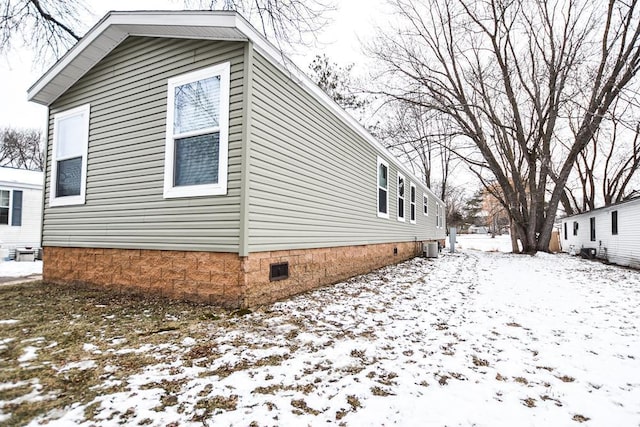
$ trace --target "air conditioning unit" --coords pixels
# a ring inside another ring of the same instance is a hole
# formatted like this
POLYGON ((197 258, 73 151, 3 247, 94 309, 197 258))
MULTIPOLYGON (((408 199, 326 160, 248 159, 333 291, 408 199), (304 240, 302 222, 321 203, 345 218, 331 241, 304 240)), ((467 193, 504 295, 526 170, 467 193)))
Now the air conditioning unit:
POLYGON ((581 248, 580 251, 580 255, 582 258, 589 259, 593 259, 596 257, 597 251, 595 248, 581 248))

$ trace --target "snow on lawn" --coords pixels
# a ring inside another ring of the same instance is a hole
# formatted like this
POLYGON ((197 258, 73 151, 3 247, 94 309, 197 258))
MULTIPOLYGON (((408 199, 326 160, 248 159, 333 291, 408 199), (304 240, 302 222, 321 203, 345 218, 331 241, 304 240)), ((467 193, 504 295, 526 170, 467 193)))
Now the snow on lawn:
MULTIPOLYGON (((460 234, 456 236, 456 250, 477 250, 489 252, 505 252, 509 253, 512 252, 511 235, 498 235, 493 238, 489 235, 485 234, 460 234)), ((447 236, 446 245, 449 250, 449 240, 447 236)))
MULTIPOLYGON (((155 335, 156 342, 132 345, 124 339, 120 350, 103 346, 106 367, 94 344, 83 345, 84 359, 71 362, 66 366, 86 372, 101 368, 90 377, 101 377, 103 390, 91 402, 77 403, 32 420, 32 425, 47 421, 49 426, 84 425, 279 425, 455 425, 502 426, 525 425, 548 426, 567 425, 610 426, 637 425, 640 417, 640 273, 564 255, 541 254, 533 256, 466 251, 430 260, 419 258, 257 310, 242 317, 205 321, 155 335), (118 351, 127 350, 156 359, 137 371, 119 378, 118 351)), ((34 362, 43 363, 38 352, 34 362)))
POLYGON ((0 277, 24 277, 38 274, 42 274, 42 261, 35 261, 31 262, 2 261, 0 264, 0 277))

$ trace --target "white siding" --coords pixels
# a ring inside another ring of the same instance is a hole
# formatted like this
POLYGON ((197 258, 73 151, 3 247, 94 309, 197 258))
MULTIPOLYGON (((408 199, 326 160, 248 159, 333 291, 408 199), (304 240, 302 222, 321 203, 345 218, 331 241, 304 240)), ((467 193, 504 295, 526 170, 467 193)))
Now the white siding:
POLYGON ((6 248, 11 248, 27 246, 40 246, 40 238, 42 206, 42 190, 16 187, 11 187, 1 186, 2 190, 19 190, 23 191, 22 220, 22 226, 0 225, 0 244, 6 248))
POLYGON ((604 258, 615 264, 640 268, 640 199, 595 210, 563 219, 561 232, 562 250, 570 253, 572 245, 577 253, 582 248, 593 248, 597 250, 598 257, 604 258), (612 211, 618 211, 618 235, 612 235, 612 211), (590 240, 590 218, 595 218, 596 224, 596 232, 595 241, 590 240), (578 222, 578 236, 573 235, 573 222, 578 222), (565 223, 567 228, 566 240, 564 231, 565 223))

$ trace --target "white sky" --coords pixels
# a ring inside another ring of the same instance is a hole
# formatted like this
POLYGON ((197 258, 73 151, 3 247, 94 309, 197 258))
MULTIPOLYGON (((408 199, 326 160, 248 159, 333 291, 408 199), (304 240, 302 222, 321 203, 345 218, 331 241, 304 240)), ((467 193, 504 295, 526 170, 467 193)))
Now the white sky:
MULTIPOLYGON (((366 59, 362 54, 360 40, 365 41, 373 35, 376 22, 384 18, 384 0, 336 0, 338 9, 334 14, 333 22, 318 35, 318 39, 321 44, 315 48, 308 49, 292 58, 302 70, 306 70, 309 63, 316 54, 326 53, 329 58, 340 65, 356 63, 354 73, 366 59)), ((27 102, 27 89, 53 64, 34 64, 31 52, 26 49, 14 49, 9 55, 0 58, 0 91, 2 98, 0 105, 0 127, 8 126, 22 128, 44 128, 46 119, 46 108, 38 104, 27 102)), ((86 18, 86 28, 91 28, 108 10, 126 10, 181 9, 182 1, 160 0, 112 0, 108 2, 97 0, 88 0, 87 3, 93 15, 86 18)))

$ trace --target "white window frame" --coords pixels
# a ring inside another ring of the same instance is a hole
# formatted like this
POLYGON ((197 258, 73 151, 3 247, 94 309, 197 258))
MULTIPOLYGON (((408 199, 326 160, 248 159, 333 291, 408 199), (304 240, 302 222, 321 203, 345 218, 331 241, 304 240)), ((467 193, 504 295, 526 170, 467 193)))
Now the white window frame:
POLYGON ((416 186, 412 181, 410 184, 410 193, 409 191, 410 198, 410 204, 409 215, 410 223, 412 224, 416 224, 417 220, 417 208, 416 204, 417 196, 417 191, 416 186))
POLYGON ((8 215, 8 222, 9 223, 5 224, 0 223, 0 226, 7 225, 7 226, 11 226, 12 222, 13 200, 13 192, 11 189, 0 187, 0 191, 5 191, 9 192, 9 201, 8 210, 9 208, 8 215))
POLYGON ((379 156, 377 157, 376 174, 376 205, 377 217, 389 219, 389 212, 390 208, 389 203, 389 176, 390 174, 389 163, 384 160, 379 156), (385 165, 387 172, 387 189, 384 188, 379 185, 380 181, 380 165, 385 165), (386 190, 386 213, 382 213, 379 209, 380 205, 379 194, 380 196, 380 189, 386 190))
POLYGON ((230 63, 226 62, 168 79, 166 133, 164 175, 164 187, 163 198, 169 198, 193 197, 221 195, 227 195, 228 147, 229 110, 230 63), (216 76, 220 76, 220 85, 219 126, 205 128, 179 134, 173 134, 175 87, 216 76), (174 186, 175 158, 175 140, 182 138, 207 134, 219 132, 219 149, 218 180, 217 184, 208 184, 181 186, 174 186))
POLYGON ((440 206, 439 202, 436 202, 436 228, 441 228, 440 221, 441 221, 440 214, 440 206))
POLYGON ((88 153, 89 128, 90 110, 90 104, 86 104, 81 106, 55 114, 54 117, 53 142, 52 149, 50 188, 49 189, 50 195, 49 202, 50 206, 57 206, 78 205, 85 204, 86 196, 87 163, 88 153), (82 115, 84 119, 83 123, 84 129, 83 135, 87 138, 83 141, 82 152, 81 182, 79 195, 69 196, 57 196, 57 165, 59 161, 77 157, 77 155, 62 157, 57 157, 58 147, 60 143, 58 135, 59 122, 64 119, 78 115, 82 115))
POLYGON ((398 198, 397 207, 397 220, 401 222, 405 222, 406 216, 407 207, 406 202, 406 179, 402 174, 398 173, 397 176, 397 200, 398 198), (404 190, 404 196, 400 197, 400 180, 404 181, 403 182, 404 190), (403 214, 404 215, 400 216, 400 201, 402 198, 403 204, 402 202, 403 208, 403 214))
POLYGON ((429 215, 428 196, 426 193, 423 193, 423 214, 424 216, 428 216, 429 215))

